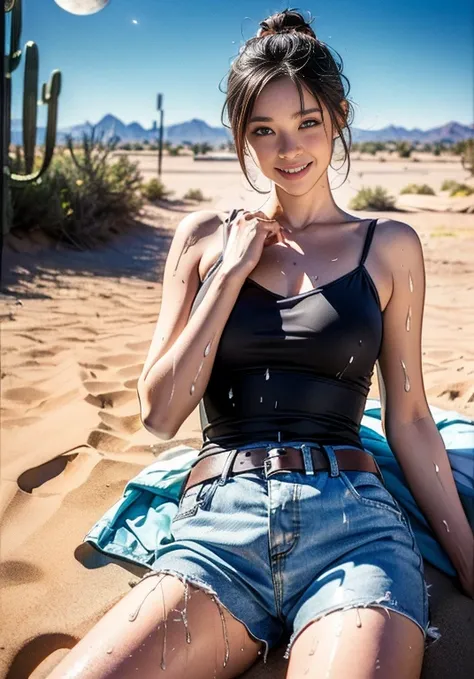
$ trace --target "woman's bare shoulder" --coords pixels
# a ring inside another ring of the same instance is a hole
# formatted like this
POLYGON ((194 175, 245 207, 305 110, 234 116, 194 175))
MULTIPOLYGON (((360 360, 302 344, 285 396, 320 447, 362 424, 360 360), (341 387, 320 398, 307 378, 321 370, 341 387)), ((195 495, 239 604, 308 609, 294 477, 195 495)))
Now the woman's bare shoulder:
POLYGON ((413 249, 418 250, 421 246, 420 238, 415 228, 404 222, 396 220, 384 218, 385 219, 378 219, 374 235, 378 244, 378 251, 383 258, 388 262, 399 263, 399 256, 401 252, 411 252, 413 249))

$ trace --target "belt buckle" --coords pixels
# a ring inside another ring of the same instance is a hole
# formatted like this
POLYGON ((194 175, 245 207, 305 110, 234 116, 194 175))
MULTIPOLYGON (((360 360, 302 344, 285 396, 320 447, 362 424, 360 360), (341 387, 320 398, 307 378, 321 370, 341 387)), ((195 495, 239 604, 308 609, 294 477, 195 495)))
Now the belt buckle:
POLYGON ((279 469, 272 469, 272 461, 282 456, 282 454, 286 454, 286 449, 283 447, 277 447, 267 450, 267 457, 263 461, 263 465, 265 473, 266 478, 267 478, 283 470, 279 469), (276 454, 270 454, 276 450, 276 454))

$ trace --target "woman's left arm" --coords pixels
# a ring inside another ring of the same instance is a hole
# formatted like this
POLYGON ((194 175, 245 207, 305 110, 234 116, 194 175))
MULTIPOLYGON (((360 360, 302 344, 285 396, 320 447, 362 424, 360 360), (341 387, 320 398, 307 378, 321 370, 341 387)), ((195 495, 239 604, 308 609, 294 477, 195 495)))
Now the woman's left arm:
POLYGON ((456 488, 445 446, 430 412, 425 392, 422 371, 422 327, 425 296, 425 268, 421 242, 415 230, 406 223, 391 221, 382 225, 380 241, 382 256, 392 272, 393 287, 391 297, 384 311, 384 326, 382 346, 377 365, 377 370, 382 411, 382 425, 388 443, 403 471, 415 500, 450 558, 458 574, 462 588, 467 595, 474 599, 474 535, 468 522, 456 488))

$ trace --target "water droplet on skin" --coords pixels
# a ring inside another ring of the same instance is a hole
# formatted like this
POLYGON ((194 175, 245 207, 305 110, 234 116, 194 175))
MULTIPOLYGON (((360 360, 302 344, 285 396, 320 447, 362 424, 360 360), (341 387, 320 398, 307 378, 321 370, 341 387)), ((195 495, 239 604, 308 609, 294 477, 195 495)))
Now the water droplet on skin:
POLYGON ((408 274, 409 280, 409 284, 410 292, 413 292, 414 287, 413 285, 413 281, 411 276, 411 272, 409 270, 408 274))
POLYGON ((443 525, 444 523, 447 532, 451 532, 450 531, 449 527, 446 521, 444 519, 443 521, 443 525))
POLYGON ((232 399, 233 397, 233 393, 232 386, 229 391, 228 397, 230 398, 228 399, 232 399))
POLYGON ((410 306, 409 305, 406 321, 406 331, 410 331, 411 323, 411 318, 412 310, 410 306))
POLYGON ((190 388, 190 395, 192 395, 193 394, 195 390, 195 386, 194 383, 193 383, 190 388))
POLYGON ((356 612, 357 616, 356 626, 360 628, 362 625, 360 617, 360 613, 358 608, 356 608, 356 612))
POLYGON ((331 263, 332 262, 338 261, 338 258, 333 258, 335 259, 331 259, 331 263))
POLYGON ((405 377, 404 385, 404 389, 406 392, 410 391, 410 384, 406 369, 406 367, 403 361, 401 359, 401 364, 404 371, 404 379, 405 377))
POLYGON ((209 354, 212 342, 209 342, 205 348, 204 352, 204 356, 207 357, 209 354))
POLYGON ((107 654, 111 654, 112 653, 114 649, 112 648, 110 648, 106 650, 107 654))
POLYGON ((225 646, 225 655, 223 665, 223 667, 226 667, 229 657, 230 650, 229 649, 229 642, 226 623, 225 619, 220 602, 218 600, 214 595, 212 597, 216 604, 218 608, 221 619, 223 630, 225 646))
POLYGON ((265 379, 268 380, 270 376, 268 367, 265 373, 265 379))
POLYGON ((311 647, 309 651, 309 655, 311 656, 314 655, 319 643, 319 639, 316 638, 318 637, 314 637, 313 641, 313 645, 311 647))
POLYGON ((354 356, 351 356, 347 364, 342 371, 337 374, 336 376, 339 380, 340 379, 346 370, 349 365, 353 362, 354 356))
POLYGON ((436 473, 439 473, 439 468, 437 464, 435 462, 434 464, 436 473))

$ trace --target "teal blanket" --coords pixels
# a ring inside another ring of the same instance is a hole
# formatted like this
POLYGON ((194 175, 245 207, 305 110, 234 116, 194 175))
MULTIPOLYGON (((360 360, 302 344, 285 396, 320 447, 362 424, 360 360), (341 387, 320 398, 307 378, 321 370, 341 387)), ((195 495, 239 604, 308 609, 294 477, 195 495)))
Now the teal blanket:
MULTIPOLYGON (((92 527, 83 539, 100 551, 120 559, 148 566, 159 556, 160 547, 174 541, 171 531, 171 522, 176 513, 181 488, 193 462, 198 457, 198 450, 187 446, 178 446, 162 454, 157 461, 149 465, 126 484, 123 494, 117 501, 92 527)), ((411 524, 420 550, 425 560, 450 576, 456 576, 456 572, 448 556, 422 514, 411 493, 402 470, 388 445, 382 430, 380 400, 368 398, 361 424, 360 435, 364 448, 373 454, 381 469, 386 486, 403 508, 411 524)), ((430 406, 431 413, 445 445, 458 492, 469 523, 474 531, 474 421, 458 413, 430 406)))

